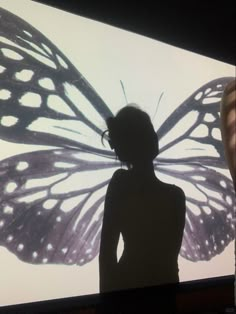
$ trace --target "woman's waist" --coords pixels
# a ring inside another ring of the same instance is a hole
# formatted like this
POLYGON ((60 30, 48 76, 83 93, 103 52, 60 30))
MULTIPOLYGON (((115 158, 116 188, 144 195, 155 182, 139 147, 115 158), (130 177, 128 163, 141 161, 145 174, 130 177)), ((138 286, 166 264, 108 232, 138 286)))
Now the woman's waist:
POLYGON ((161 267, 169 267, 178 269, 178 259, 175 254, 155 253, 155 254, 151 252, 148 253, 144 252, 130 251, 124 250, 120 259, 118 263, 121 264, 129 264, 132 268, 132 264, 137 266, 140 265, 140 267, 146 266, 161 267))

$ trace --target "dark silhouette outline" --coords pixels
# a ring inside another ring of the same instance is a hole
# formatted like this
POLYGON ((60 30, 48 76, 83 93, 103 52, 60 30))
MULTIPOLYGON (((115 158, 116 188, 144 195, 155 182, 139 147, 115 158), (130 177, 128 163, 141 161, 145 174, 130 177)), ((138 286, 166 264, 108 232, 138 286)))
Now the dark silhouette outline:
POLYGON ((128 106, 119 111, 115 118, 108 118, 107 123, 111 149, 114 149, 120 161, 127 164, 128 170, 120 169, 115 172, 109 184, 106 196, 99 258, 100 280, 100 292, 104 292, 125 289, 175 283, 179 283, 178 268, 178 256, 181 245, 185 221, 185 197, 183 191, 178 187, 162 182, 154 174, 153 159, 157 156, 159 151, 157 135, 147 114, 134 106, 128 106), (122 235, 124 242, 124 251, 119 261, 117 258, 117 248, 120 235, 122 235))

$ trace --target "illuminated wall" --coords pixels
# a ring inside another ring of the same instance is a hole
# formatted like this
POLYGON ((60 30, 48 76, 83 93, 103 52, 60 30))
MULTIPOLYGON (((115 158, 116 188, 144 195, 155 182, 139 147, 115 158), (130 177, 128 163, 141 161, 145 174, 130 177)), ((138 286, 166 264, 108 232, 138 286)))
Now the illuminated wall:
MULTIPOLYGON (((231 221, 234 209, 234 195, 232 181, 225 163, 219 125, 219 104, 224 86, 234 77, 234 67, 205 57, 99 23, 32 2, 23 1, 0 1, 0 7, 9 11, 0 10, 0 221, 0 261, 1 277, 0 300, 1 305, 97 293, 99 280, 98 267, 98 254, 103 212, 103 202, 109 180, 116 169, 120 166, 105 139, 105 147, 101 142, 101 134, 106 128, 105 119, 127 104, 120 81, 122 81, 128 102, 136 103, 149 114, 160 138, 161 153, 154 163, 157 176, 164 181, 181 186, 186 195, 187 203, 186 225, 179 263, 181 281, 228 275, 234 273, 234 226, 231 221)), ((119 254, 123 253, 121 242, 119 254)))

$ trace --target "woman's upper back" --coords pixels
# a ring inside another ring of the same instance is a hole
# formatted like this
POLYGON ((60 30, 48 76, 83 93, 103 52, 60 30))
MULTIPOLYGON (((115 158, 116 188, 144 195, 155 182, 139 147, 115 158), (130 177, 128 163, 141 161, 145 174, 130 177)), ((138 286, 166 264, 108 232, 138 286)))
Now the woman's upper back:
POLYGON ((182 239, 185 213, 185 199, 184 194, 181 189, 173 185, 167 184, 160 181, 154 176, 147 176, 135 173, 131 170, 118 170, 114 175, 111 184, 111 189, 116 200, 114 201, 116 221, 113 222, 119 225, 119 229, 122 234, 127 252, 131 252, 135 251, 139 257, 148 253, 159 259, 161 252, 165 251, 171 257, 178 255, 182 239), (157 250, 159 253, 157 256, 157 250))

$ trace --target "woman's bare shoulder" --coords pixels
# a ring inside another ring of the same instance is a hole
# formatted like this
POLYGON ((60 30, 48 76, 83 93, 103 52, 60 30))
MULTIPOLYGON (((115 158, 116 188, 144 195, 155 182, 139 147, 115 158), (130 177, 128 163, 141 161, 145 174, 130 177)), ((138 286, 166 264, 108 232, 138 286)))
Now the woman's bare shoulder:
POLYGON ((119 169, 115 171, 112 176, 109 184, 110 189, 114 189, 118 188, 118 187, 123 185, 125 181, 126 182, 127 181, 128 171, 124 169, 119 169))
POLYGON ((183 190, 180 187, 173 184, 165 183, 163 183, 163 187, 164 186, 166 191, 170 193, 174 198, 176 198, 181 199, 179 198, 185 199, 185 195, 183 190))
POLYGON ((128 173, 128 171, 124 169, 119 169, 117 170, 113 173, 113 174, 110 182, 113 183, 118 183, 123 181, 127 179, 128 173))

